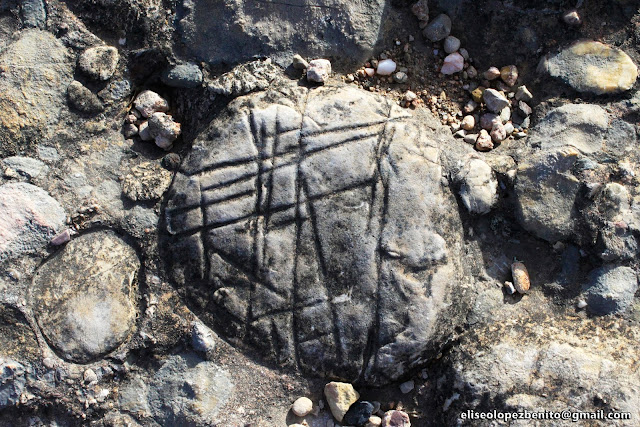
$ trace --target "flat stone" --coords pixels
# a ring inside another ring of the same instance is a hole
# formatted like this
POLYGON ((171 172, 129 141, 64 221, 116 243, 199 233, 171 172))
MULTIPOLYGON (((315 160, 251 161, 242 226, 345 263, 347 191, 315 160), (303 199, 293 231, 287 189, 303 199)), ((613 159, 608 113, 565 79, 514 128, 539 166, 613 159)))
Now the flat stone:
POLYGON ((638 288, 638 278, 636 273, 632 268, 623 266, 611 265, 606 265, 591 272, 588 279, 583 288, 588 306, 588 311, 597 315, 604 315, 622 313, 630 307, 634 300, 634 295, 638 288))
POLYGON ((193 63, 184 63, 182 64, 178 64, 166 70, 162 75, 162 82, 171 87, 184 88, 193 88, 199 86, 203 80, 203 75, 198 65, 193 63))
POLYGON ((229 373, 214 363, 203 360, 193 354, 180 354, 169 357, 155 374, 150 385, 148 395, 148 402, 152 415, 160 425, 209 425, 215 418, 230 398, 234 388, 229 373))
POLYGON ((483 99, 489 110, 495 113, 499 113, 506 107, 510 105, 509 101, 503 94, 498 91, 494 89, 486 89, 483 93, 483 99))
POLYGON ((342 422, 345 415, 349 409, 360 397, 359 393, 355 390, 351 384, 340 382, 330 382, 324 386, 324 394, 332 414, 337 421, 342 422))
POLYGON ((297 54, 295 55, 294 55, 292 60, 292 64, 295 69, 302 70, 308 68, 309 64, 301 55, 297 54))
POLYGON ((172 281, 188 295, 187 299, 203 321, 239 345, 249 345, 279 364, 295 366, 308 373, 356 381, 365 365, 364 382, 384 383, 405 373, 417 361, 436 355, 429 349, 438 348, 442 331, 432 322, 448 313, 447 323, 461 315, 457 308, 467 300, 453 297, 445 306, 440 297, 457 293, 458 267, 448 247, 461 237, 453 196, 443 184, 439 147, 432 129, 443 129, 432 114, 404 109, 377 95, 349 86, 328 86, 311 89, 290 85, 234 100, 224 121, 215 121, 195 140, 169 190, 165 212, 166 239, 161 245, 172 281), (402 292, 408 292, 416 304, 402 304, 402 292), (370 334, 376 344, 370 351, 362 337, 370 334), (386 150, 379 151, 382 140, 386 150))
POLYGON ((460 185, 460 196, 464 205, 471 213, 482 214, 488 213, 497 201, 497 187, 498 183, 490 166, 480 158, 474 157, 470 157, 466 162, 456 178, 460 185))
POLYGON ((142 162, 132 168, 130 173, 126 175, 122 183, 123 192, 127 197, 133 201, 146 201, 159 199, 169 187, 172 177, 171 173, 162 167, 156 162, 142 162))
POLYGON ((73 79, 73 65, 68 50, 51 33, 34 29, 21 31, 18 39, 4 48, 0 53, 0 69, 2 73, 0 80, 0 154, 5 153, 15 154, 28 145, 50 136, 53 130, 51 125, 57 122, 61 109, 66 105, 65 94, 68 85, 73 79))
POLYGON ((40 188, 27 183, 11 183, 0 186, 0 262, 26 254, 32 253, 46 246, 49 242, 64 226, 66 218, 65 212, 59 203, 40 188))
POLYGON ((135 295, 137 274, 141 264, 135 250, 115 234, 106 230, 82 235, 71 241, 52 258, 38 269, 33 280, 33 308, 37 322, 49 344, 66 360, 79 363, 89 362, 115 349, 127 339, 134 326, 136 318, 135 295))
POLYGON ((579 92, 589 92, 597 95, 623 92, 632 88, 638 76, 637 66, 627 54, 620 49, 595 41, 578 41, 554 56, 545 60, 540 64, 540 69, 563 81, 579 92))
POLYGON ((94 79, 104 81, 110 79, 117 67, 119 59, 119 55, 117 49, 111 46, 98 46, 86 49, 80 56, 78 60, 78 66, 83 73, 94 79))

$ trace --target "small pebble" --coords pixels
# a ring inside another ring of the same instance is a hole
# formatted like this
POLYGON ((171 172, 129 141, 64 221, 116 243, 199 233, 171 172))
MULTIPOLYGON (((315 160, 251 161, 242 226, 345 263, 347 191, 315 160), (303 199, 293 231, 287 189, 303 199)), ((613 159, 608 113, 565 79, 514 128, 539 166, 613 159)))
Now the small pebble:
POLYGON ((85 369, 83 376, 84 383, 87 384, 93 383, 98 381, 98 378, 95 372, 90 368, 86 370, 85 369))
POLYGON ((480 127, 485 130, 489 131, 494 128, 492 127, 496 124, 500 122, 500 119, 498 115, 491 113, 484 113, 480 118, 480 127))
POLYGON ((369 419, 365 427, 378 427, 381 425, 382 421, 383 420, 379 417, 374 415, 372 415, 369 419))
POLYGON ((512 123, 511 122, 507 122, 504 126, 505 131, 507 135, 511 135, 513 133, 514 129, 514 127, 512 123))
POLYGON ((518 111, 522 116, 527 117, 531 115, 532 113, 532 108, 527 104, 523 101, 519 101, 518 104, 518 111))
POLYGON ((292 60, 292 64, 295 69, 303 70, 307 68, 308 68, 309 64, 301 55, 297 54, 295 55, 294 55, 292 60))
POLYGON ((423 35, 432 42, 436 42, 444 39, 450 34, 451 30, 452 23, 450 18, 445 14, 440 14, 434 19, 425 27, 423 31, 423 35))
POLYGON ((414 389, 415 385, 413 380, 410 380, 401 384, 400 385, 400 390, 403 394, 407 394, 408 393, 414 389))
POLYGON ((154 139, 150 134, 150 133, 148 125, 148 121, 144 121, 140 124, 138 133, 140 137, 143 141, 150 141, 154 139))
POLYGON ((579 299, 576 305, 578 309, 584 309, 588 305, 586 301, 583 299, 579 299))
POLYGON ((406 91, 404 95, 404 100, 407 102, 411 102, 417 99, 417 94, 412 91, 406 91))
POLYGON ((444 49, 446 53, 450 54, 456 52, 460 47, 461 43, 459 39, 454 36, 449 35, 451 36, 446 37, 444 41, 444 49))
POLYGON ((463 57, 465 60, 465 61, 469 60, 469 55, 468 51, 464 48, 460 48, 459 51, 459 52, 463 57))
POLYGON ((291 408, 292 411, 296 416, 301 417, 307 416, 313 409, 313 403, 309 398, 305 397, 299 397, 293 404, 291 408))
POLYGON ((464 68, 464 59, 459 53, 455 52, 447 56, 444 60, 444 62, 440 72, 445 75, 450 75, 462 71, 464 68))
POLYGON ((516 100, 521 101, 527 102, 532 101, 533 97, 531 93, 527 88, 525 85, 523 85, 519 87, 518 88, 515 95, 516 100))
POLYGON ((527 135, 527 133, 521 131, 516 133, 515 132, 514 137, 517 139, 521 139, 526 137, 527 135))
POLYGON ((413 13, 419 20, 424 21, 428 21, 429 15, 428 0, 420 0, 414 4, 411 9, 413 13))
POLYGON ((512 282, 506 281, 504 282, 504 286, 506 289, 508 294, 513 295, 516 291, 514 287, 512 282))
POLYGON ((364 70, 366 75, 369 77, 373 77, 375 74, 375 69, 371 68, 365 68, 364 70))
POLYGON ((393 79, 396 83, 400 83, 401 84, 407 82, 408 78, 407 74, 404 72, 398 72, 393 74, 393 79))
POLYGON ((137 96, 134 102, 134 107, 140 112, 143 117, 148 118, 157 112, 167 112, 169 108, 168 102, 157 93, 146 89, 137 96))
POLYGON ((516 65, 507 65, 500 70, 500 76, 503 82, 507 84, 509 87, 514 86, 517 80, 518 76, 518 71, 516 65))
POLYGON ((569 11, 563 15, 563 21, 568 25, 573 26, 577 26, 581 24, 581 19, 576 9, 569 11))
POLYGON ((328 79, 330 75, 332 70, 330 61, 323 59, 316 59, 309 62, 307 69, 307 73, 306 77, 308 81, 318 83, 324 84, 328 79))
POLYGON ((58 246, 68 242, 71 240, 71 233, 69 229, 65 229, 65 230, 56 235, 51 241, 50 243, 54 246, 58 246))
POLYGON ((472 115, 468 115, 463 118, 462 123, 462 127, 463 129, 468 131, 472 130, 475 126, 475 119, 472 115))
POLYGON ((138 127, 137 127, 132 123, 126 123, 123 128, 123 134, 126 138, 130 138, 138 134, 138 127))
POLYGON ((475 145, 476 150, 483 152, 489 151, 494 148, 494 145, 491 137, 487 131, 483 129, 478 136, 475 145))
POLYGON ((346 425, 361 426, 367 423, 373 412, 374 406, 370 402, 364 401, 358 401, 351 405, 349 409, 342 420, 342 424, 346 425))
POLYGON ((471 66, 469 66, 466 71, 469 78, 473 79, 477 77, 478 73, 475 67, 471 66))
POLYGON ((529 292, 530 286, 530 280, 528 272, 524 264, 521 262, 515 261, 517 262, 512 263, 511 268, 514 286, 520 294, 525 294, 529 292))
POLYGON ((482 86, 480 86, 471 91, 471 95, 473 99, 473 101, 479 104, 483 101, 483 94, 486 89, 482 86))
POLYGON ((488 109, 493 112, 498 113, 502 111, 506 107, 509 105, 508 99, 500 92, 494 89, 486 89, 483 93, 483 99, 488 109))
POLYGON ((410 427, 411 425, 410 420, 408 414, 402 411, 398 410, 391 410, 386 412, 382 420, 381 427, 410 427))
POLYGON ((499 115, 500 119, 503 124, 507 122, 511 117, 511 110, 508 105, 502 109, 499 115))
POLYGON ((152 115, 148 122, 149 135, 154 138, 157 146, 166 150, 170 149, 174 141, 177 139, 181 132, 181 127, 180 123, 175 122, 171 116, 161 112, 157 112, 152 115))
POLYGON ((499 77, 500 77, 501 74, 499 69, 495 67, 490 67, 488 70, 483 73, 483 75, 485 79, 490 81, 494 80, 499 77))
POLYGON ((94 79, 104 81, 110 79, 116 69, 119 59, 118 49, 110 46, 97 46, 86 49, 80 56, 78 61, 78 65, 81 71, 94 79))
POLYGON ((459 130, 454 133, 454 137, 457 138, 464 138, 466 134, 466 131, 462 129, 460 130, 459 130))
POLYGON ((463 108, 464 113, 468 113, 467 114, 472 112, 477 108, 478 104, 473 100, 469 100, 465 105, 463 108))
POLYGON ((392 74, 396 69, 396 64, 393 60, 389 59, 384 59, 378 63, 377 70, 376 68, 376 73, 379 75, 387 76, 392 74))
POLYGON ((493 127, 490 134, 493 141, 497 143, 502 142, 507 136, 506 131, 503 124, 501 123, 496 123, 493 127))

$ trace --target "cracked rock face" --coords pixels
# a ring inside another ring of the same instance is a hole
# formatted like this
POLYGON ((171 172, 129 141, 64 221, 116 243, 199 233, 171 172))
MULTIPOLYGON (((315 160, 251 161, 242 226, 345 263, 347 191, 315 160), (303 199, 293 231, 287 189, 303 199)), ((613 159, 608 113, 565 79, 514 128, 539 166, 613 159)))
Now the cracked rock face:
POLYGON ((443 187, 435 118, 424 115, 417 118, 384 99, 353 88, 329 87, 315 90, 292 88, 238 99, 230 106, 226 120, 211 125, 197 140, 178 173, 169 192, 165 215, 168 236, 164 246, 169 273, 202 318, 220 328, 230 339, 238 338, 283 365, 296 365, 307 372, 376 384, 395 379, 438 349, 456 321, 464 298, 459 295, 464 287, 458 256, 460 236, 457 211, 450 193, 443 187))

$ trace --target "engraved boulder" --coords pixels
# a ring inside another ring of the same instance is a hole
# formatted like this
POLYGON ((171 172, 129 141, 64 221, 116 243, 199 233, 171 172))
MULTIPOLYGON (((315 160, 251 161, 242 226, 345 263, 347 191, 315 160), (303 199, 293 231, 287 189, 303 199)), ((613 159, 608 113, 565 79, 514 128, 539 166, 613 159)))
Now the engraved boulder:
POLYGON ((289 87, 239 98, 197 138, 181 166, 168 193, 164 216, 166 232, 161 241, 168 275, 199 317, 235 344, 285 366, 296 367, 309 374, 382 385, 401 376, 410 369, 437 355, 463 317, 468 303, 467 278, 461 266, 462 229, 456 203, 444 179, 440 147, 453 141, 433 116, 401 109, 389 100, 355 88, 340 86, 312 89, 289 87))

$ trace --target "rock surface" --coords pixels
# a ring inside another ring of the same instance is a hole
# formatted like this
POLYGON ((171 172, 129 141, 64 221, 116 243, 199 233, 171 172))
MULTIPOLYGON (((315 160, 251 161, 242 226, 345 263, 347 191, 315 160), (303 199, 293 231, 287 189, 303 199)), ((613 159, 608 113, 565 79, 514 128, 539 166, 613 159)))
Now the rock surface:
POLYGON ((202 0, 196 0, 183 3, 179 28, 183 42, 197 58, 212 63, 236 64, 258 57, 270 57, 285 68, 295 53, 307 57, 325 57, 336 56, 354 64, 364 60, 373 53, 373 48, 378 39, 385 13, 386 2, 380 0, 343 3, 333 0, 322 0, 318 1, 302 0, 291 4, 278 2, 256 3, 244 0, 226 0, 213 3, 202 0), (218 37, 215 43, 210 42, 212 36, 218 37), (230 25, 235 22, 243 25, 230 25))
POLYGON ((590 274, 588 282, 584 285, 583 290, 586 296, 589 311, 598 315, 605 315, 609 314, 622 313, 630 307, 633 302, 635 293, 638 288, 638 278, 636 273, 632 268, 628 267, 612 265, 608 265, 595 270, 590 274))
POLYGON ((40 188, 26 183, 11 183, 0 186, 0 262, 33 252, 47 245, 51 238, 55 236, 63 228, 66 218, 65 212, 59 203, 40 188))
POLYGON ((127 197, 133 201, 141 201, 156 200, 160 198, 168 188, 171 182, 171 173, 162 167, 158 163, 150 162, 143 162, 136 165, 132 168, 130 173, 126 175, 122 183, 123 192, 127 197))
POLYGON ((541 64, 541 68, 552 76, 562 80, 578 92, 590 92, 598 95, 628 91, 635 83, 638 73, 637 67, 629 56, 620 49, 596 41, 578 41, 551 58, 544 60, 541 64))
POLYGON ((21 148, 40 138, 49 136, 51 132, 49 126, 58 119, 62 107, 66 104, 65 95, 67 86, 73 79, 73 65, 68 50, 50 33, 34 29, 20 32, 18 38, 0 52, 0 116, 0 153, 15 153, 21 148))
POLYGON ((81 71, 93 79, 104 81, 110 79, 117 67, 119 59, 119 55, 117 49, 111 46, 99 46, 95 47, 92 47, 84 51, 78 59, 78 66, 81 71))
POLYGON ((100 99, 87 88, 78 81, 74 81, 67 87, 67 94, 71 105, 76 109, 82 112, 93 114, 98 113, 104 110, 104 106, 100 99))
POLYGON ((57 350, 64 359, 80 363, 85 363, 118 347, 130 334, 136 319, 136 277, 141 264, 134 249, 112 232, 94 232, 80 236, 69 243, 52 258, 39 268, 33 280, 33 308, 39 326, 50 345, 57 350))
POLYGON ((497 189, 498 183, 490 166, 480 158, 469 158, 461 170, 457 178, 461 185, 460 192, 460 196, 466 208, 473 213, 483 214, 489 212, 490 210, 497 201, 497 189))
POLYGON ((161 425, 207 425, 217 414, 231 396, 234 388, 227 372, 211 362, 204 361, 192 354, 180 354, 168 358, 156 373, 150 385, 148 397, 149 406, 154 417, 161 425))
POLYGON ((264 95, 239 99, 233 106, 230 122, 212 124, 217 133, 205 132, 196 142, 171 186, 166 210, 168 267, 173 279, 185 291, 198 314, 223 330, 228 337, 244 336, 244 343, 261 349, 261 353, 283 364, 298 364, 304 371, 354 380, 362 374, 371 384, 398 377, 438 345, 464 298, 447 305, 443 302, 464 289, 452 249, 459 237, 450 193, 442 187, 438 147, 424 123, 434 123, 431 116, 414 116, 373 95, 349 87, 329 87, 310 91, 293 87, 294 95, 265 102, 264 95), (408 307, 401 301, 408 297, 417 303, 408 307), (294 99, 307 99, 304 105, 291 104, 294 99), (370 351, 365 346, 367 339, 376 344, 370 351), (343 248, 350 248, 346 257, 343 248))
POLYGON ((169 86, 180 88, 193 88, 198 86, 202 83, 203 75, 198 65, 193 63, 184 63, 182 64, 178 64, 168 69, 162 76, 162 81, 169 86))

